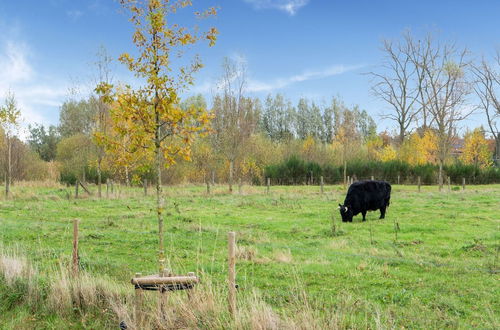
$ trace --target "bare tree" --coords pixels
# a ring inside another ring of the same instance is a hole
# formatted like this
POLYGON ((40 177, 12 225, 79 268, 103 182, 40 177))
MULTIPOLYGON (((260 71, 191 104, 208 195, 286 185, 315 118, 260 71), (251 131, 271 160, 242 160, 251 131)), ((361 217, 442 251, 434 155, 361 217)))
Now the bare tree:
POLYGON ((480 102, 479 106, 484 112, 486 116, 489 129, 495 140, 495 162, 499 167, 500 163, 500 128, 497 123, 500 118, 500 52, 497 53, 494 63, 489 63, 483 58, 479 64, 473 66, 474 82, 474 90, 480 102))
POLYGON ((420 110, 419 106, 420 88, 422 80, 421 70, 414 65, 413 43, 411 37, 408 33, 402 42, 384 41, 382 50, 385 54, 380 73, 374 72, 368 74, 374 78, 374 84, 371 89, 374 95, 381 99, 389 105, 392 111, 381 116, 384 119, 388 119, 397 123, 399 132, 398 137, 399 143, 402 144, 409 131, 410 126, 415 123, 415 120, 420 110))
POLYGON ((427 61, 422 67, 424 74, 422 88, 423 97, 426 107, 433 121, 438 140, 438 147, 437 156, 439 168, 438 178, 440 189, 442 189, 443 181, 443 165, 450 152, 452 142, 456 136, 456 132, 458 127, 458 123, 468 117, 475 110, 466 104, 467 97, 471 92, 470 84, 467 79, 467 73, 470 68, 471 63, 468 59, 468 52, 466 48, 460 50, 453 44, 444 44, 434 43, 429 35, 424 41, 424 51, 429 53, 427 61))
POLYGON ((213 121, 213 127, 215 132, 213 138, 215 149, 222 154, 229 162, 229 191, 232 192, 232 187, 234 180, 234 169, 236 160, 240 155, 243 150, 243 145, 253 133, 256 128, 259 116, 258 110, 259 106, 258 101, 245 97, 246 79, 246 67, 244 63, 225 58, 223 64, 223 74, 218 87, 221 93, 214 98, 213 110, 215 117, 213 121))
POLYGON ((418 97, 419 109, 419 115, 416 119, 421 121, 420 128, 424 131, 433 125, 433 119, 428 109, 428 103, 429 101, 424 93, 426 80, 425 79, 426 73, 425 69, 436 55, 433 51, 432 44, 433 39, 431 33, 427 34, 423 40, 415 40, 415 39, 408 30, 404 35, 405 42, 407 47, 404 48, 405 54, 411 61, 414 69, 415 70, 414 75, 418 97))
MULTIPOLYGON (((110 65, 112 61, 111 57, 109 56, 105 47, 101 45, 96 55, 97 59, 94 64, 97 71, 95 81, 96 79, 95 85, 104 84, 110 85, 112 79, 110 65)), ((96 110, 96 124, 94 130, 94 135, 97 139, 100 135, 104 136, 107 134, 109 122, 109 104, 103 101, 103 96, 93 99, 96 110)), ((98 197, 102 198, 102 163, 105 156, 105 149, 102 143, 96 143, 97 149, 97 173, 98 197)))

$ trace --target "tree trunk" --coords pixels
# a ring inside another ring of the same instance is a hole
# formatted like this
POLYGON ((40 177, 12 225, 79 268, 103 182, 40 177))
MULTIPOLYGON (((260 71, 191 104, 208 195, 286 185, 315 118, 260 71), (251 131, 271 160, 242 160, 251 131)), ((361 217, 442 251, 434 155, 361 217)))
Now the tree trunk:
POLYGON ((232 184, 233 186, 233 178, 234 164, 234 160, 230 160, 229 169, 229 192, 232 193, 233 191, 232 184))
POLYGON ((495 157, 495 163, 497 167, 500 167, 500 134, 498 134, 495 140, 496 140, 495 157))
POLYGON ((125 169, 125 177, 126 185, 128 188, 130 184, 129 173, 128 167, 126 164, 125 169))
POLYGON ((157 178, 156 183, 156 200, 157 208, 159 243, 159 252, 158 256, 159 268, 159 274, 162 274, 165 267, 164 242, 164 234, 163 211, 162 189, 161 182, 161 168, 162 160, 161 162, 162 152, 161 154, 159 135, 160 133, 158 128, 158 132, 156 134, 156 138, 155 145, 156 143, 155 152, 156 174, 157 178))
POLYGON ((344 188, 346 188, 347 180, 347 165, 345 159, 344 162, 344 168, 343 172, 344 182, 344 188))
POLYGON ((439 191, 442 191, 443 187, 443 161, 440 160, 439 163, 439 170, 438 177, 439 191))
POLYGON ((5 193, 7 198, 9 197, 10 193, 11 173, 11 140, 8 136, 7 140, 8 150, 7 149, 8 155, 7 170, 5 184, 5 189, 6 187, 5 193))
POLYGON ((99 157, 97 167, 97 175, 98 193, 98 198, 102 198, 102 184, 101 169, 101 165, 102 159, 103 158, 99 157))

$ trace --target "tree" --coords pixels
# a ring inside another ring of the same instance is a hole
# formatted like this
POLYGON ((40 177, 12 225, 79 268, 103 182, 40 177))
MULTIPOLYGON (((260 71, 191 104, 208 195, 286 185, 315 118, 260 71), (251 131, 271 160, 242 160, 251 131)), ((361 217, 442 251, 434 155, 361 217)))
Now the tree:
POLYGON ((449 154, 452 142, 455 137, 458 123, 467 118, 474 110, 466 107, 465 104, 467 97, 471 91, 469 82, 467 79, 467 73, 470 67, 470 63, 467 58, 468 52, 466 48, 460 50, 453 44, 446 44, 442 45, 433 43, 429 35, 420 51, 431 54, 427 57, 427 62, 422 68, 424 74, 422 91, 427 110, 432 118, 438 142, 438 147, 437 158, 439 167, 438 178, 440 190, 442 190, 443 182, 443 166, 449 154))
POLYGON ((311 119, 309 104, 308 100, 304 98, 300 98, 297 106, 296 119, 295 117, 297 136, 300 139, 306 139, 310 135, 312 130, 311 119))
POLYGON ((0 107, 0 125, 4 132, 6 139, 7 160, 6 165, 5 191, 6 197, 9 197, 10 191, 10 186, 12 178, 11 176, 12 170, 12 140, 15 136, 19 127, 20 117, 21 115, 20 110, 17 105, 17 102, 13 93, 9 91, 6 95, 5 100, 4 106, 0 107))
MULTIPOLYGON (((98 196, 100 199, 102 196, 102 165, 105 154, 105 148, 103 144, 99 142, 98 134, 104 136, 108 133, 109 119, 109 105, 104 101, 103 96, 97 98, 93 98, 93 104, 95 108, 95 125, 93 129, 94 139, 97 149, 97 174, 98 196)), ((97 54, 97 61, 94 63, 97 70, 96 85, 102 84, 107 85, 111 84, 111 76, 110 65, 112 60, 104 46, 101 46, 97 54)), ((129 182, 127 174, 127 184, 127 186, 129 182)))
POLYGON ((394 42, 386 40, 383 43, 384 61, 381 66, 381 73, 372 72, 368 73, 374 78, 374 84, 372 88, 373 93, 388 104, 392 111, 383 115, 382 118, 391 120, 396 122, 398 126, 398 141, 401 146, 408 133, 410 127, 414 122, 420 110, 418 106, 419 94, 419 87, 421 83, 421 77, 412 62, 411 54, 412 48, 412 42, 411 35, 407 34, 404 42, 394 42))
POLYGON ((88 163, 96 159, 95 148, 92 147, 92 142, 90 137, 82 133, 79 134, 76 134, 66 138, 61 139, 57 146, 57 156, 56 158, 60 165, 61 178, 67 182, 71 182, 76 179, 84 181, 85 177, 84 178, 88 163))
POLYGON ((79 100, 71 99, 66 100, 62 105, 60 109, 60 118, 59 131, 62 138, 66 138, 78 134, 84 134, 88 136, 91 136, 94 130, 96 121, 96 115, 97 109, 94 105, 96 101, 92 96, 88 99, 83 99, 79 100))
POLYGON ((434 164, 438 161, 436 160, 437 154, 438 144, 437 137, 433 130, 427 129, 421 137, 417 132, 412 133, 405 141, 399 150, 399 159, 403 160, 411 165, 423 165, 429 163, 434 164))
POLYGON ((47 129, 42 125, 36 124, 32 126, 30 124, 28 127, 29 135, 27 141, 32 150, 36 152, 44 161, 53 161, 56 157, 57 145, 60 140, 60 136, 58 132, 57 127, 50 125, 47 129))
POLYGON ((260 127, 272 141, 282 141, 290 139, 294 136, 293 128, 294 112, 291 102, 284 99, 283 95, 278 94, 273 97, 268 95, 264 103, 264 107, 260 121, 260 127))
POLYGON ((245 96, 246 80, 246 68, 243 62, 238 63, 226 57, 223 62, 223 74, 219 86, 221 95, 217 95, 214 99, 213 104, 213 111, 214 117, 213 124, 214 136, 213 134, 214 149, 221 153, 229 163, 229 192, 233 191, 232 187, 233 183, 235 163, 237 159, 242 153, 244 145, 255 131, 260 114, 260 102, 256 99, 251 99, 245 96))
MULTIPOLYGON (((154 154, 154 169, 156 177, 156 207, 158 220, 159 250, 158 258, 160 274, 164 272, 165 261, 162 183, 161 178, 162 167, 174 164, 179 157, 190 159, 190 147, 196 134, 202 132, 209 122, 210 117, 206 110, 193 106, 185 110, 180 107, 179 94, 193 83, 193 74, 203 66, 197 56, 191 63, 185 66, 174 65, 172 61, 178 56, 182 56, 186 46, 194 45, 202 39, 208 40, 210 46, 214 45, 218 31, 212 27, 207 33, 199 33, 197 28, 192 30, 186 27, 171 23, 166 18, 182 9, 191 6, 191 2, 180 0, 173 1, 165 0, 120 0, 121 6, 130 13, 130 20, 134 26, 133 42, 138 50, 138 55, 134 57, 126 52, 118 59, 145 84, 135 89, 128 86, 115 90, 110 84, 102 83, 95 89, 107 103, 116 102, 110 113, 113 124, 125 122, 125 126, 131 136, 130 153, 154 154)), ((215 15, 215 9, 211 8, 205 12, 195 14, 199 17, 215 15)), ((126 134, 123 128, 117 127, 117 133, 126 134)))
POLYGON ((483 168, 488 167, 492 165, 492 155, 489 149, 483 128, 477 128, 470 132, 466 132, 464 139, 464 145, 460 159, 466 164, 474 165, 474 167, 479 168, 479 167, 483 168))
POLYGON ((480 102, 479 106, 484 112, 490 132, 495 140, 495 154, 494 158, 497 166, 500 166, 500 126, 498 126, 498 120, 500 120, 500 52, 496 54, 496 60, 492 63, 487 62, 484 57, 479 65, 474 65, 472 71, 475 77, 474 90, 480 102))

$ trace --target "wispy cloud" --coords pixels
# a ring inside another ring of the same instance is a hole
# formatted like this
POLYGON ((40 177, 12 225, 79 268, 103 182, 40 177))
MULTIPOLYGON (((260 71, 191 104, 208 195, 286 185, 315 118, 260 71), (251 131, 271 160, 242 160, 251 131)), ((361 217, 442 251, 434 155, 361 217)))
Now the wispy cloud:
POLYGON ((318 70, 314 71, 310 70, 304 71, 303 73, 291 76, 284 78, 278 78, 268 82, 250 79, 249 78, 248 85, 247 91, 251 92, 266 92, 284 88, 295 83, 305 82, 306 81, 326 78, 341 74, 361 68, 364 65, 353 65, 349 66, 343 65, 332 65, 334 66, 327 67, 322 70, 318 70))
POLYGON ((43 109, 58 107, 62 102, 67 93, 67 89, 60 83, 55 83, 53 79, 45 79, 38 74, 31 64, 31 51, 27 44, 17 40, 0 40, 0 102, 3 103, 3 99, 9 90, 15 94, 23 118, 28 123, 47 123, 50 119, 43 115, 43 109))
POLYGON ((296 14, 300 9, 308 4, 311 0, 243 0, 246 2, 251 4, 254 8, 259 9, 275 9, 283 11, 287 13, 292 16, 296 14))
POLYGON ((29 51, 27 45, 22 43, 16 43, 12 41, 6 41, 2 46, 0 54, 0 84, 7 82, 13 83, 30 80, 33 76, 33 70, 28 62, 28 53, 29 51))
MULTIPOLYGON (((246 91, 251 93, 270 92, 277 90, 282 89, 294 84, 308 81, 327 78, 363 68, 366 65, 333 65, 320 70, 306 70, 299 74, 293 75, 288 77, 272 79, 267 81, 255 79, 250 77, 247 77, 246 91)), ((189 92, 193 94, 215 92, 219 82, 214 80, 212 81, 207 80, 195 85, 189 92)), ((239 57, 244 61, 246 61, 244 57, 239 57)))

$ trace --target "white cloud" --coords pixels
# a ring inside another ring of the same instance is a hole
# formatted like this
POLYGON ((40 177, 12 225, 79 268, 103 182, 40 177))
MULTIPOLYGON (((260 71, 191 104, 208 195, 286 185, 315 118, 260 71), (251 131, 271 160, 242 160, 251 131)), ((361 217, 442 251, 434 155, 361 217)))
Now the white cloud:
POLYGON ((311 0, 246 0, 244 1, 251 4, 257 9, 275 9, 283 11, 287 13, 292 16, 296 14, 298 10, 307 5, 311 0))
POLYGON ((263 92, 270 91, 283 88, 295 83, 318 79, 326 78, 337 75, 364 67, 361 65, 346 66, 344 65, 334 65, 318 71, 310 71, 312 70, 304 71, 303 73, 284 78, 279 78, 269 82, 265 82, 256 80, 249 79, 247 91, 251 92, 263 92))
POLYGON ((0 84, 7 82, 13 83, 18 82, 27 81, 31 79, 33 75, 33 71, 28 62, 28 48, 25 44, 19 43, 15 43, 11 41, 4 42, 4 44, 0 53, 0 84))
MULTIPOLYGON (((285 88, 293 84, 313 80, 327 78, 362 68, 365 65, 333 65, 320 70, 307 70, 301 73, 287 77, 273 79, 269 81, 265 81, 254 79, 247 77, 246 91, 251 93, 268 92, 285 88)), ((215 80, 206 80, 201 83, 195 85, 189 91, 190 94, 195 94, 200 93, 204 94, 216 91, 219 82, 215 80)), ((244 57, 239 56, 240 59, 246 61, 244 57)))
POLYGON ((40 76, 33 67, 30 61, 32 57, 30 49, 25 43, 18 41, 8 40, 0 41, 0 102, 1 104, 8 90, 12 91, 16 97, 23 119, 26 123, 41 123, 46 124, 52 122, 57 118, 57 114, 47 117, 47 111, 54 112, 62 102, 67 94, 67 90, 63 83, 56 80, 40 76))

